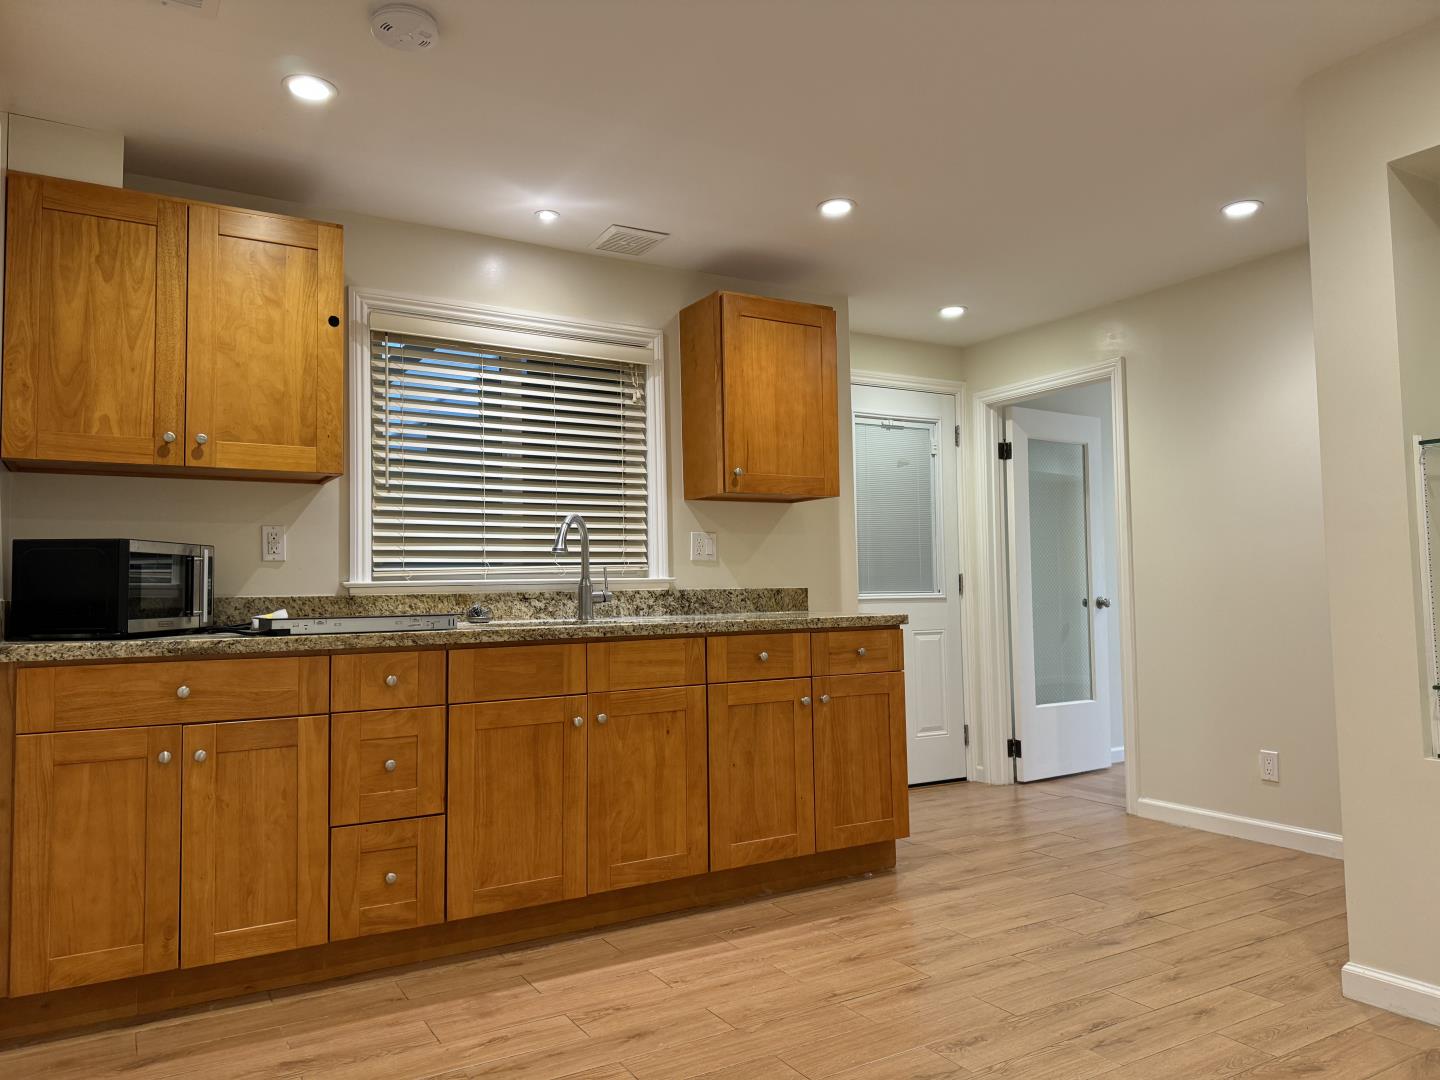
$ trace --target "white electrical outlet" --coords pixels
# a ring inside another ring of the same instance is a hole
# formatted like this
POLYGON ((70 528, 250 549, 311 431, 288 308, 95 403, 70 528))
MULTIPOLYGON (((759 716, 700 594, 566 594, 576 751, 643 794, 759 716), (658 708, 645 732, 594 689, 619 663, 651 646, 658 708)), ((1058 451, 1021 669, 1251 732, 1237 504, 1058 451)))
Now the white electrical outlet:
POLYGON ((1280 779, 1279 770, 1279 755, 1278 751, 1262 749, 1259 754, 1261 780, 1265 782, 1278 783, 1280 779))
POLYGON ((262 525, 262 561, 284 562, 286 558, 285 541, 285 530, 283 525, 262 525))
POLYGON ((716 534, 696 531, 690 533, 690 562, 714 562, 717 558, 717 543, 716 534))

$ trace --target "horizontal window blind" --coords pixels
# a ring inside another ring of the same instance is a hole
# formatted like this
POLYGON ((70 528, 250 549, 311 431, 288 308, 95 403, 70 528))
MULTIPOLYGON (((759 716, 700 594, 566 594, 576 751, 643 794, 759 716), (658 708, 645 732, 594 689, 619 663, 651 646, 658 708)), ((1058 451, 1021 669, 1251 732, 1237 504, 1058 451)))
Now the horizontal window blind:
POLYGON ((641 364, 540 354, 386 330, 371 330, 372 579, 397 581, 573 578, 579 559, 578 538, 572 538, 573 552, 557 556, 550 549, 560 520, 568 512, 581 512, 589 525, 592 565, 622 577, 648 574, 648 537, 646 367, 641 364))

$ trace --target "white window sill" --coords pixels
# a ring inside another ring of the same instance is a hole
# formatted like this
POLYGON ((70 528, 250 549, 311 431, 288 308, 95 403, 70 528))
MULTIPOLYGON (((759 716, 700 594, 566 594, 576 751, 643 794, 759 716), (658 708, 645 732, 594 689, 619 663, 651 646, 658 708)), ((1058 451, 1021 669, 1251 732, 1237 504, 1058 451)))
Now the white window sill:
MULTIPOLYGON (((342 585, 348 595, 396 595, 426 593, 480 594, 518 592, 574 592, 578 583, 578 574, 575 579, 567 580, 546 579, 537 581, 502 581, 496 580, 461 582, 447 581, 399 582, 394 581, 374 582, 347 581, 342 585)), ((675 578, 616 578, 611 579, 610 586, 613 591, 674 591, 675 578)), ((597 587, 602 584, 603 576, 591 574, 597 587)))

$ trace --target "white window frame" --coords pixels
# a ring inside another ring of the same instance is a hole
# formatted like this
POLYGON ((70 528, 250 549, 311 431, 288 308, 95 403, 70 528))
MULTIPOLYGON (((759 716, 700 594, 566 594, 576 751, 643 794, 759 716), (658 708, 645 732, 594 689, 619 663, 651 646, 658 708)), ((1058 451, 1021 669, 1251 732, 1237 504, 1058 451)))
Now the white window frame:
POLYGON ((574 583, 549 577, 541 579, 520 574, 474 580, 374 581, 372 577, 372 476, 370 358, 370 321, 372 314, 385 313, 496 330, 508 335, 523 333, 626 345, 636 349, 636 361, 647 365, 646 390, 648 576, 616 580, 626 588, 657 588, 670 586, 670 561, 664 344, 662 330, 628 325, 564 319, 537 313, 499 309, 354 288, 349 289, 349 363, 347 389, 350 555, 349 579, 343 584, 350 593, 391 593, 573 590, 574 583))

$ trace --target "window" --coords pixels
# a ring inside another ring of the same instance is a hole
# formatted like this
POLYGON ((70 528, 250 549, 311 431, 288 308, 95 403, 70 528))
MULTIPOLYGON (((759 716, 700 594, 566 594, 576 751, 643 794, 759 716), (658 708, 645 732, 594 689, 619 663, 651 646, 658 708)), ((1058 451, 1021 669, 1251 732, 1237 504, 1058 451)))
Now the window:
POLYGON ((854 417, 854 441, 859 589, 861 596, 939 595, 940 561, 943 545, 939 489, 938 422, 859 414, 854 417))
POLYGON ((589 526, 592 567, 618 579, 660 577, 664 568, 660 410, 663 385, 658 332, 573 324, 487 311, 463 311, 420 302, 361 296, 355 330, 366 380, 355 386, 355 468, 352 586, 408 588, 575 580, 580 547, 560 555, 550 549, 563 515, 579 511, 589 526))

